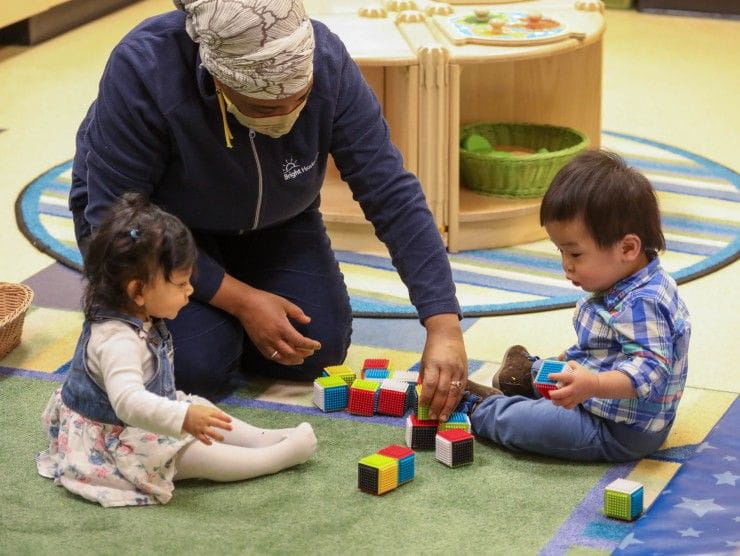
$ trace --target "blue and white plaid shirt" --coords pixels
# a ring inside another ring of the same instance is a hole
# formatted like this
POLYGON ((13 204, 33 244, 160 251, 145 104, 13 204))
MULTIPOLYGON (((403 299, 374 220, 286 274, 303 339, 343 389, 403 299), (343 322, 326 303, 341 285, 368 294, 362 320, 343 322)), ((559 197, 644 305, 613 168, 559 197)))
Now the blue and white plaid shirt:
POLYGON ((672 424, 687 378, 690 331, 689 312, 678 294, 676 282, 662 269, 657 255, 647 266, 616 284, 608 291, 582 299, 577 305, 573 321, 578 343, 565 351, 565 357, 593 370, 602 371, 617 370, 630 377, 638 397, 631 399, 610 399, 592 398, 582 403, 583 407, 597 416, 629 425, 636 430, 657 432, 672 424))

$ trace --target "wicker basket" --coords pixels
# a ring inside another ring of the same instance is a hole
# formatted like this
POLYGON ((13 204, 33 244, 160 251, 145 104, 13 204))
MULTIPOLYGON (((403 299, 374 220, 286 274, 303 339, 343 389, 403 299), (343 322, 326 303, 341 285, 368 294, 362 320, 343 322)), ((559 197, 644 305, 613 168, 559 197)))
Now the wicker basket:
POLYGON ((472 134, 478 134, 486 138, 494 148, 498 145, 514 146, 536 151, 546 148, 548 152, 519 155, 503 158, 484 152, 471 152, 463 148, 460 149, 460 166, 463 185, 480 193, 503 197, 538 197, 543 196, 557 172, 575 156, 589 146, 588 138, 582 133, 570 128, 539 124, 517 123, 478 123, 464 126, 461 131, 461 143, 472 134))
POLYGON ((20 344, 23 324, 26 312, 32 302, 34 295, 32 289, 22 284, 0 282, 0 360, 20 344))

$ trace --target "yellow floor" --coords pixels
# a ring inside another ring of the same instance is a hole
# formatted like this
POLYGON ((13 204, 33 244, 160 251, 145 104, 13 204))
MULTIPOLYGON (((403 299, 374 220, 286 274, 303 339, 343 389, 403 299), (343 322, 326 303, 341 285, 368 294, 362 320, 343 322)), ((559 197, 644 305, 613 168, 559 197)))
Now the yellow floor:
MULTIPOLYGON (((740 86, 737 55, 740 50, 740 21, 650 15, 629 11, 608 11, 604 58, 603 129, 620 131, 671 144, 702 155, 740 171, 740 154, 736 142, 740 125, 737 97, 740 86)), ((6 128, 0 138, 0 281, 22 281, 50 264, 52 260, 32 247, 16 228, 13 204, 22 186, 47 169, 72 157, 74 150, 74 133, 96 91, 98 80, 111 48, 131 28, 146 17, 172 8, 170 0, 145 0, 32 48, 10 47, 0 48, 0 128, 6 128)), ((740 350, 737 339, 740 328, 740 261, 722 270, 680 287, 693 318, 689 384, 694 387, 740 393, 740 350)), ((495 361, 511 343, 528 343, 540 353, 557 353, 572 342, 571 309, 550 312, 480 319, 465 335, 470 357, 495 361)), ((47 320, 29 318, 29 334, 43 334, 47 320)), ((49 362, 39 362, 40 367, 50 366, 49 362)))

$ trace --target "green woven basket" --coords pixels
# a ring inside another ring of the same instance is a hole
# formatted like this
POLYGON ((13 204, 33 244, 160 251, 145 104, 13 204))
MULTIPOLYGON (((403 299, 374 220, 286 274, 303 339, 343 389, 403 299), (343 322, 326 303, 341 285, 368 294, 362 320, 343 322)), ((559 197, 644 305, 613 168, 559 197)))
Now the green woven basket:
POLYGON ((462 184, 467 187, 483 194, 502 197, 538 197, 543 196, 557 172, 574 157, 588 147, 588 138, 582 133, 570 128, 540 124, 516 123, 477 123, 464 126, 461 131, 461 146, 472 135, 476 134, 485 138, 495 150, 497 146, 516 147, 536 151, 530 154, 502 157, 489 152, 471 151, 460 147, 460 164, 462 184), (548 152, 536 152, 545 148, 548 152))

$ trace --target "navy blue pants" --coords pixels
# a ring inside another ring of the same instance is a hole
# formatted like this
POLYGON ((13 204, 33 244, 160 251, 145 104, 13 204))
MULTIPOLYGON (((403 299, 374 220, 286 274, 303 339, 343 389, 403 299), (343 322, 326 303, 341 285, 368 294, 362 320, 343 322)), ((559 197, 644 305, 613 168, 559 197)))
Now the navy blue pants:
POLYGON ((291 380, 309 381, 320 375, 325 366, 339 364, 344 361, 351 338, 351 309, 346 286, 333 252, 320 213, 316 210, 310 210, 274 228, 250 232, 244 235, 223 235, 193 231, 199 246, 224 266, 226 272, 248 285, 283 297, 300 307, 313 320, 307 325, 293 324, 300 333, 321 343, 321 349, 298 366, 285 366, 267 359, 257 350, 236 318, 210 305, 193 300, 181 310, 176 319, 167 323, 174 342, 176 384, 178 389, 214 400, 224 397, 246 382, 245 375, 256 374, 291 380))

